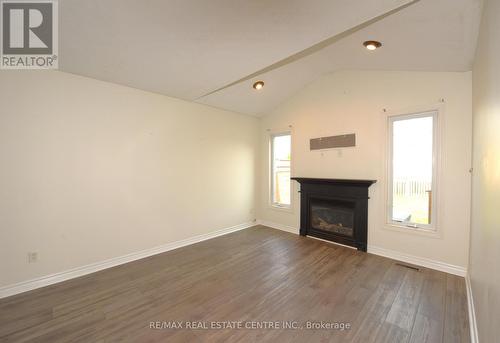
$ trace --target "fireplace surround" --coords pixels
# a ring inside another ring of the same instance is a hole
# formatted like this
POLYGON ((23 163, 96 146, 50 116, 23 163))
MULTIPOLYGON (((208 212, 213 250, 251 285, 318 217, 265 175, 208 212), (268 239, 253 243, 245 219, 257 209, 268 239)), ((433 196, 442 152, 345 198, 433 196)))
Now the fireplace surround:
POLYGON ((326 179, 296 177, 292 178, 301 184, 300 236, 311 236, 354 247, 366 252, 367 248, 368 204, 368 188, 377 180, 326 179))

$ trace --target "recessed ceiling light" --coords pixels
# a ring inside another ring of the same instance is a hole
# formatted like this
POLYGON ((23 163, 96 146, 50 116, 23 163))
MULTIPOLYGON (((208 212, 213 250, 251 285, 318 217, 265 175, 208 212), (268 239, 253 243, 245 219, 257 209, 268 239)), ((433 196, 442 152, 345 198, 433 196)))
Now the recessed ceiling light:
POLYGON ((253 84, 253 88, 256 90, 261 90, 264 86, 264 82, 262 81, 258 81, 253 84))
POLYGON ((383 45, 380 42, 376 41, 366 41, 362 44, 369 50, 376 50, 376 49, 381 47, 383 45))

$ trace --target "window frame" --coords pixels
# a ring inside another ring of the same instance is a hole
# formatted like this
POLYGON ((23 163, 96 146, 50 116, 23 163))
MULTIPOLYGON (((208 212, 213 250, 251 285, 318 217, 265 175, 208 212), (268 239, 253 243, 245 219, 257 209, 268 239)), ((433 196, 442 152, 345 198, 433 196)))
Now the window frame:
POLYGON ((441 127, 440 118, 440 108, 428 109, 402 114, 396 114, 388 115, 386 121, 388 136, 387 143, 387 172, 386 203, 385 219, 386 223, 389 227, 401 229, 405 231, 412 231, 437 234, 439 226, 439 211, 440 213, 438 198, 439 191, 440 153, 441 143, 440 138, 440 131, 441 127), (393 204, 393 165, 394 160, 393 155, 393 125, 396 121, 420 118, 432 117, 433 121, 433 138, 432 161, 432 183, 431 187, 432 193, 431 224, 424 224, 409 222, 402 222, 393 220, 392 216, 393 204))
POLYGON ((288 211, 292 211, 292 203, 293 199, 292 194, 293 193, 292 186, 292 179, 289 180, 290 186, 290 204, 285 204, 279 203, 274 201, 274 164, 274 138, 284 136, 290 136, 290 175, 292 171, 292 131, 280 131, 280 132, 269 133, 269 188, 268 186, 269 196, 268 198, 269 202, 269 206, 274 209, 278 209, 288 211))

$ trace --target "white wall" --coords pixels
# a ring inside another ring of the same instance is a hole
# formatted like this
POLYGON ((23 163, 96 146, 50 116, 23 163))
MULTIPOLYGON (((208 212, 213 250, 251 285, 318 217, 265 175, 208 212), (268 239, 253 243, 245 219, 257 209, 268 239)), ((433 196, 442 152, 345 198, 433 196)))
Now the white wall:
POLYGON ((473 294, 480 342, 497 342, 500 336, 500 275, 499 271, 500 255, 500 34, 500 2, 489 0, 484 2, 483 17, 473 74, 473 165, 474 169, 473 178, 472 218, 469 273, 473 294))
POLYGON ((0 79, 0 287, 142 250, 250 221, 255 218, 255 194, 258 193, 257 218, 299 228, 298 194, 294 192, 292 213, 268 208, 268 130, 281 131, 293 125, 293 174, 297 176, 352 178, 371 178, 379 180, 370 190, 369 227, 369 244, 375 246, 465 267, 467 263, 469 229, 471 134, 471 73, 377 72, 339 72, 322 78, 309 86, 260 121, 254 118, 112 84, 58 72, 44 71, 1 71, 0 79), (384 229, 385 123, 383 108, 393 111, 403 111, 436 104, 441 98, 445 99, 443 116, 445 123, 440 237, 436 238, 384 229), (321 153, 308 151, 309 138, 352 132, 357 134, 358 147, 321 153), (39 252, 39 262, 27 264, 28 251, 39 252))
POLYGON ((0 71, 0 287, 61 271, 240 224, 254 219, 258 119, 112 84, 54 71, 0 71), (39 252, 39 262, 27 264, 28 251, 39 252))
MULTIPOLYGON (((273 209, 268 206, 268 131, 282 131, 292 124, 292 172, 293 176, 308 177, 376 179, 377 183, 370 188, 369 215, 369 245, 449 264, 463 268, 467 266, 470 216, 471 113, 471 73, 447 73, 346 71, 328 75, 314 82, 263 119, 261 126, 261 152, 263 159, 261 166, 261 179, 259 218, 266 221, 299 228, 299 195, 294 192, 292 213, 273 209), (439 206, 440 234, 438 238, 418 234, 385 229, 385 179, 386 119, 382 109, 403 113, 418 109, 433 108, 444 97, 445 102, 442 106, 444 123, 443 140, 441 198, 439 206), (334 135, 355 132, 358 145, 354 148, 321 152, 309 152, 309 138, 334 135)), ((298 188, 294 181, 294 189, 298 188)))

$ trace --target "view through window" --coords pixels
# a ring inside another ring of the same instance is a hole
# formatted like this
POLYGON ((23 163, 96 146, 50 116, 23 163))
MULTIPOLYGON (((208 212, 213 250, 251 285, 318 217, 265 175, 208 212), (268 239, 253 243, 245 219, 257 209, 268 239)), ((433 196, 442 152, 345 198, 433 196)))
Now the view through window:
POLYGON ((284 134, 274 135, 271 138, 271 200, 273 205, 283 207, 289 207, 291 203, 290 192, 291 183, 290 181, 291 173, 290 169, 291 163, 291 136, 288 132, 284 134))
POLYGON ((437 113, 432 112, 412 115, 393 117, 389 118, 391 141, 391 154, 392 160, 390 173, 389 192, 390 196, 389 203, 389 221, 399 223, 412 227, 429 227, 434 224, 433 219, 435 215, 435 204, 433 200, 435 193, 435 179, 434 160, 436 155, 435 128, 437 113))

